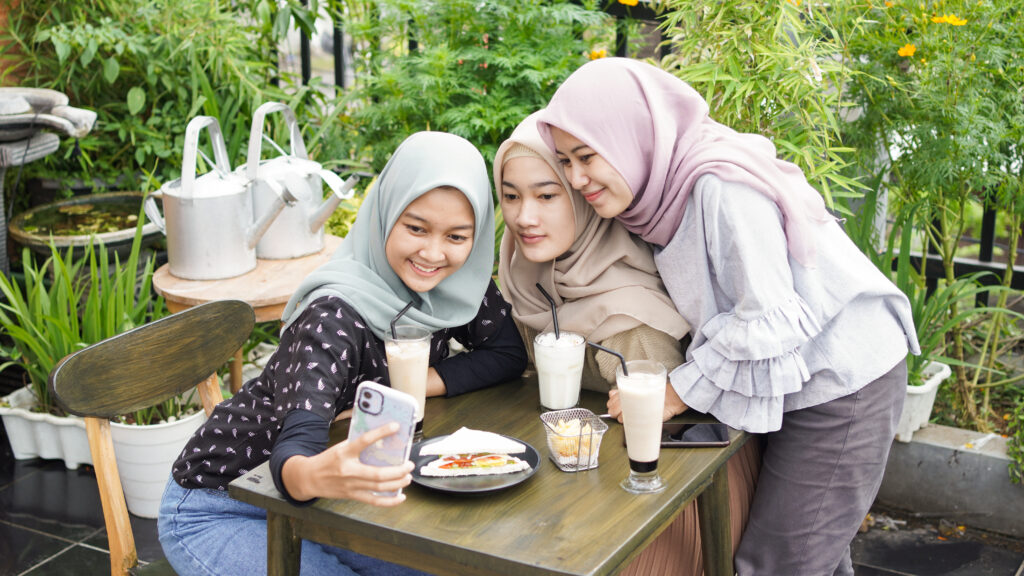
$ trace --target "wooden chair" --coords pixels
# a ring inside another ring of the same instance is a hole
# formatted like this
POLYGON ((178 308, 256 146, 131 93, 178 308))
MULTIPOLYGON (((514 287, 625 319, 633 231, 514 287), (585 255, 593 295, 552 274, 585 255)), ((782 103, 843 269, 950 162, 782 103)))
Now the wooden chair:
MULTIPOLYGON (((49 388, 56 402, 67 412, 85 417, 88 438, 99 489, 109 544, 112 576, 140 573, 136 549, 110 435, 110 418, 152 406, 196 386, 207 414, 223 399, 215 373, 247 340, 254 326, 254 312, 248 304, 235 300, 222 300, 197 306, 112 337, 70 355, 59 362, 49 376, 49 388)), ((164 561, 145 565, 141 573, 173 573, 169 564, 164 561)))

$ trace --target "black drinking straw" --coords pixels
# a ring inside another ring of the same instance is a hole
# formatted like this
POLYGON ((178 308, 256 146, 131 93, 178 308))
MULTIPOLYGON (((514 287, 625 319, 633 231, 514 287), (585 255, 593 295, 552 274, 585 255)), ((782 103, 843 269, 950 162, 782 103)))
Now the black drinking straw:
POLYGON ((548 302, 550 304, 553 321, 554 332, 556 337, 556 340, 560 338, 560 333, 559 329, 555 302, 539 282, 535 285, 548 302))
POLYGON ((411 300, 390 322, 392 338, 396 337, 395 336, 396 322, 414 305, 411 300))
POLYGON ((587 341, 587 345, 588 345, 615 356, 620 360, 623 373, 624 376, 629 376, 625 358, 618 352, 610 349, 589 341, 587 341))

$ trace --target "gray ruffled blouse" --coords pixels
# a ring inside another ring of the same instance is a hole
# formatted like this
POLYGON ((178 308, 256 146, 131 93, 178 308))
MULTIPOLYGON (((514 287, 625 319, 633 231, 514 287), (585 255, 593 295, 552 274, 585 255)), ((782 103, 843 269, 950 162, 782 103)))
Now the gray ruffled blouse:
POLYGON ((780 213, 773 201, 749 187, 707 175, 698 180, 678 232, 666 247, 656 250, 655 260, 666 286, 681 315, 696 328, 684 363, 670 374, 670 383, 687 406, 713 415, 733 427, 757 433, 779 430, 784 412, 821 404, 850 394, 887 373, 910 352, 920 353, 908 300, 901 291, 862 254, 835 221, 820 227, 815 267, 804 267, 789 256, 780 213))

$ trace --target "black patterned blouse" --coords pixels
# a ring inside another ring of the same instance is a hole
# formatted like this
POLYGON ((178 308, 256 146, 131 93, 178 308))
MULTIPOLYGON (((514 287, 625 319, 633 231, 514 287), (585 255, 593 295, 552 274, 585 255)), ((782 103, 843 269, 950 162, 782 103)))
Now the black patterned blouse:
MULTIPOLYGON (((261 374, 244 385, 237 394, 219 404, 206 422, 192 437, 172 468, 172 476, 184 488, 208 488, 226 490, 229 482, 269 459, 287 415, 294 410, 306 411, 329 423, 338 413, 352 406, 357 385, 365 380, 389 384, 384 343, 367 328, 354 308, 335 295, 316 299, 282 334, 280 344, 261 374)), ((430 364, 437 369, 451 396, 490 386, 519 376, 526 365, 526 352, 511 318, 509 307, 492 281, 476 317, 467 325, 435 332, 432 337, 430 364), (448 340, 454 337, 468 352, 449 357, 448 340)), ((317 428, 317 443, 321 451, 327 444, 327 425, 317 428)))

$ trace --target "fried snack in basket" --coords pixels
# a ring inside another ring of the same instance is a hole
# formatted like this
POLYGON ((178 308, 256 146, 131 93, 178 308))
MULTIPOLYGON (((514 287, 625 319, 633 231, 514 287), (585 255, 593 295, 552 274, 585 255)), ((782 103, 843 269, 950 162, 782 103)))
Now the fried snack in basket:
POLYGON ((563 457, 570 458, 579 458, 588 459, 592 449, 596 449, 600 441, 600 436, 595 436, 589 423, 581 424, 579 419, 572 419, 568 421, 559 420, 554 428, 555 434, 550 437, 553 450, 563 457))

